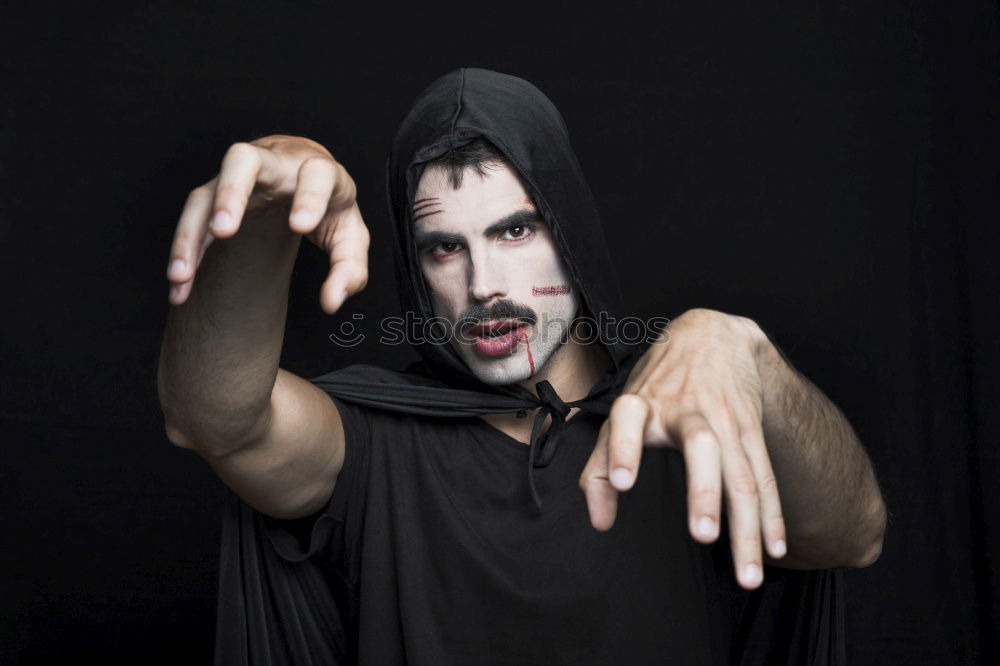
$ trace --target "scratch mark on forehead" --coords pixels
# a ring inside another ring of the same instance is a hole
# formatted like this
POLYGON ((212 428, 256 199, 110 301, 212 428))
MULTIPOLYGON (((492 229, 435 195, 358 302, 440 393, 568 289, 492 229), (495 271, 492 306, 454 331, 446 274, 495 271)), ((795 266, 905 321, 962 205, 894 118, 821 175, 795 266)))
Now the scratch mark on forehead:
POLYGON ((436 197, 428 197, 416 200, 412 209, 413 219, 414 223, 418 220, 444 211, 440 206, 440 199, 436 197))
POLYGON ((432 210, 424 212, 419 213, 414 215, 413 220, 415 222, 419 220, 439 213, 444 212, 443 209, 435 209, 437 210, 432 210))

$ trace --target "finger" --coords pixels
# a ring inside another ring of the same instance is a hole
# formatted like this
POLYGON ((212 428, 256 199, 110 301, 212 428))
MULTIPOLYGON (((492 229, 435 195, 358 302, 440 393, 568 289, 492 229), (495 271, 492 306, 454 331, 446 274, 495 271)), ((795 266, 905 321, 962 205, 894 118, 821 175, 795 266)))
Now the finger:
POLYGON ((638 474, 643 448, 643 435, 646 428, 646 422, 650 414, 649 402, 641 396, 632 393, 619 395, 615 400, 608 416, 609 429, 608 442, 608 466, 607 473, 611 484, 619 491, 627 491, 632 487, 638 474))
POLYGON ((706 418, 701 412, 689 412, 680 416, 670 430, 675 433, 674 437, 681 443, 680 447, 684 457, 687 477, 688 492, 689 529, 694 539, 702 543, 712 543, 719 537, 722 492, 721 451, 718 437, 706 418))
POLYGON ((296 189, 293 199, 289 220, 291 228, 299 233, 305 234, 311 232, 319 223, 327 212, 329 203, 337 183, 337 169, 333 160, 325 157, 313 157, 303 161, 299 169, 296 189))
POLYGON ((330 198, 328 205, 331 210, 346 210, 356 203, 357 192, 355 183, 344 166, 340 163, 335 161, 336 176, 335 181, 336 186, 330 198))
POLYGON ((321 289, 321 305, 326 313, 332 314, 339 310, 345 300, 365 287, 368 279, 368 251, 371 237, 355 202, 349 210, 331 214, 332 219, 330 226, 332 232, 329 241, 323 246, 328 248, 331 267, 329 274, 321 289))
POLYGON ((730 538, 738 581, 745 589, 753 589, 760 585, 763 579, 760 527, 760 508, 756 480, 748 460, 738 440, 738 432, 728 431, 720 436, 723 482, 729 521, 730 538))
POLYGON ((763 536, 769 553, 773 558, 782 558, 786 553, 786 536, 778 486, 769 457, 761 424, 755 417, 740 423, 740 435, 742 443, 756 480, 763 536))
POLYGON ((185 301, 191 289, 191 284, 203 251, 204 240, 207 234, 208 217, 211 210, 216 180, 214 179, 203 185, 194 189, 189 195, 176 228, 168 260, 167 278, 171 285, 168 299, 174 305, 179 305, 185 301))
POLYGON ((208 246, 213 242, 214 238, 211 234, 206 234, 195 262, 195 273, 191 275, 191 278, 181 284, 171 285, 170 296, 171 303, 178 305, 186 302, 193 288, 194 278, 200 265, 208 246))
POLYGON ((599 531, 605 531, 611 528, 615 521, 617 509, 617 491, 611 484, 607 476, 608 462, 608 443, 609 428, 608 421, 604 422, 599 433, 597 443, 580 477, 579 484, 584 493, 592 526, 599 531))
POLYGON ((236 143, 231 146, 223 159, 218 179, 209 229, 216 237, 227 238, 236 233, 244 214, 250 195, 258 184, 268 188, 277 184, 279 171, 277 162, 278 158, 269 150, 246 143, 236 143))

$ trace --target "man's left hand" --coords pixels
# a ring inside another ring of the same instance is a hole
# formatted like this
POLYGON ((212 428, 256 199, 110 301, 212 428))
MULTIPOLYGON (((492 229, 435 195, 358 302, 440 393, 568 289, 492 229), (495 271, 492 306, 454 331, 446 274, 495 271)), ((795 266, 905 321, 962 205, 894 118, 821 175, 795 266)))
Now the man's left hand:
POLYGON ((729 532, 738 579, 743 588, 754 589, 763 581, 762 534, 772 558, 785 556, 785 528, 777 486, 763 432, 763 385, 758 364, 761 346, 770 342, 753 320, 706 309, 695 309, 675 319, 636 364, 601 429, 596 446, 580 478, 593 526, 599 530, 610 530, 616 518, 618 493, 629 490, 636 480, 644 446, 668 446, 682 452, 687 472, 687 500, 690 532, 699 543, 713 543, 719 535, 721 500, 725 493, 729 532))

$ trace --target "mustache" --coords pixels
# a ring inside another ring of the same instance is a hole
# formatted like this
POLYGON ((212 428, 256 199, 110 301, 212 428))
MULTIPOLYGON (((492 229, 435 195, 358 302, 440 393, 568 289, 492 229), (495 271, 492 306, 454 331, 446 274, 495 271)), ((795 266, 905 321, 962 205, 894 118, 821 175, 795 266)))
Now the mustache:
POLYGON ((513 319, 521 321, 527 324, 536 324, 538 315, 529 307, 506 300, 501 300, 488 307, 478 303, 469 307, 458 320, 455 325, 456 330, 464 333, 470 328, 484 321, 513 319))

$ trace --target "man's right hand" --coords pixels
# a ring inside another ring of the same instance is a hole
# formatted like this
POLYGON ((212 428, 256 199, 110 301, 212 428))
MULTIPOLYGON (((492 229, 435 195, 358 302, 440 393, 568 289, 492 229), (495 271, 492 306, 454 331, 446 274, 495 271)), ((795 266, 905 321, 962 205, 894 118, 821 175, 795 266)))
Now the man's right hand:
POLYGON ((273 135, 245 143, 236 143, 226 152, 219 174, 209 182, 193 190, 187 200, 176 230, 168 264, 168 279, 171 284, 169 302, 179 306, 189 297, 198 267, 208 246, 217 238, 226 239, 249 227, 283 229, 306 236, 330 257, 330 271, 321 289, 320 302, 322 309, 330 315, 338 311, 346 299, 365 287, 368 275, 367 260, 369 233, 356 202, 356 187, 346 169, 320 144, 302 137, 273 135))

